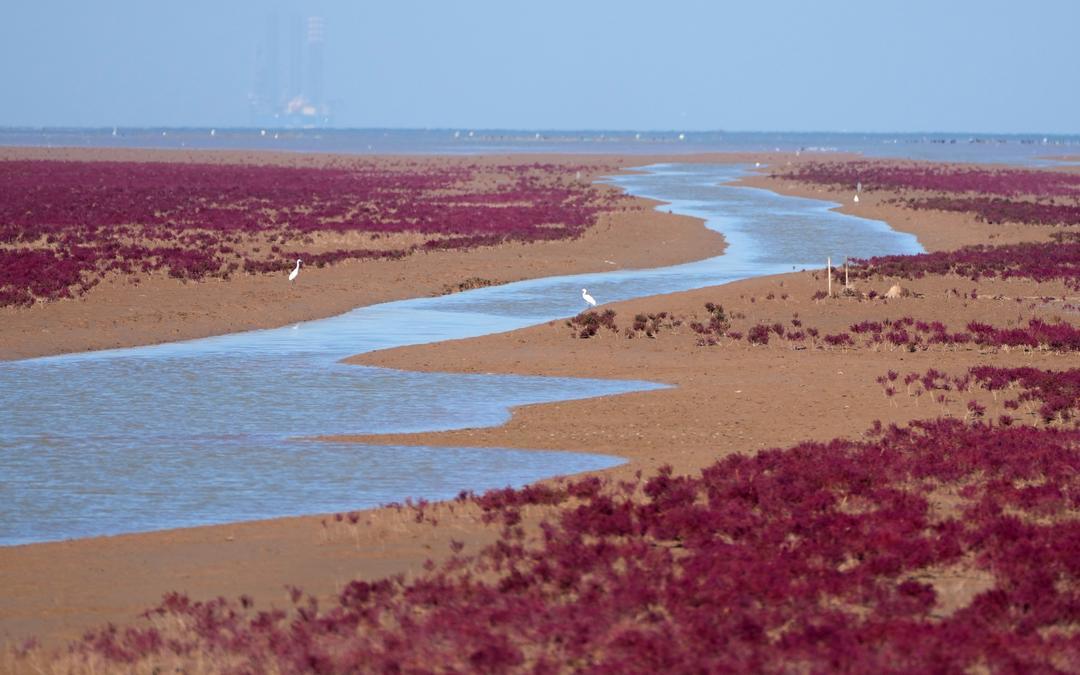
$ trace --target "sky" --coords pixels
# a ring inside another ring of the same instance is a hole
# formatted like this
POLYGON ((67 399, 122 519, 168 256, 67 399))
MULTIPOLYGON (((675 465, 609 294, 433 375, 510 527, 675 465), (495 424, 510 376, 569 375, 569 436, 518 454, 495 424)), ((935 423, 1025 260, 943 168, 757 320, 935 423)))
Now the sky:
MULTIPOLYGON (((1080 3, 1073 0, 980 1, 780 2, 550 0, 370 1, 364 0, 187 0, 183 2, 6 0, 0 10, 0 126, 247 126, 253 123, 248 99, 255 90, 256 53, 272 12, 284 25, 290 17, 322 16, 325 22, 324 89, 334 126, 408 128, 849 131, 1017 133, 1080 133, 1080 3)), ((289 41, 283 31, 278 53, 283 72, 288 60, 289 41)))

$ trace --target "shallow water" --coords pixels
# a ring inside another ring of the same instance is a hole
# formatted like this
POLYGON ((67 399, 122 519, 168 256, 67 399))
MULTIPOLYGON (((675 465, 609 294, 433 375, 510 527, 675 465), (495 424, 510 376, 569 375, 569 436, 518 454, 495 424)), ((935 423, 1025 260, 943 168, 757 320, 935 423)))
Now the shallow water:
POLYGON ((1079 135, 924 133, 775 132, 574 130, 394 129, 284 129, 236 128, 212 130, 208 128, 124 128, 112 129, 62 128, 0 128, 0 145, 9 146, 223 149, 380 154, 614 153, 619 154, 672 154, 710 152, 853 152, 871 156, 943 161, 988 162, 1030 165, 1052 165, 1043 157, 1078 154, 1080 143, 1079 135))
POLYGON ((541 478, 615 466, 622 460, 608 456, 496 449, 388 447, 306 441, 299 438, 319 434, 412 432, 493 425, 506 421, 511 406, 659 388, 649 382, 405 372, 340 364, 342 357, 383 348, 488 334, 569 316, 583 309, 579 290, 585 286, 601 303, 713 285, 752 276, 823 266, 825 259, 920 251, 913 236, 893 232, 885 224, 832 212, 830 203, 718 185, 741 175, 741 167, 663 164, 648 173, 611 179, 632 193, 671 202, 662 208, 701 217, 730 241, 725 254, 704 261, 651 270, 632 270, 538 279, 435 298, 421 298, 360 308, 336 317, 288 327, 154 346, 0 363, 0 545, 369 507, 406 498, 446 499, 461 490, 523 485, 541 478))

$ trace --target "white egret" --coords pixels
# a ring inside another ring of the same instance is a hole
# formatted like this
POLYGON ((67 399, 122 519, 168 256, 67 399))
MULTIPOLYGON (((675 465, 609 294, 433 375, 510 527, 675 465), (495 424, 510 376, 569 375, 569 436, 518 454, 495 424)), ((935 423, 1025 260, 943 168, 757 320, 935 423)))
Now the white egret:
POLYGON ((297 259, 295 268, 289 273, 288 279, 290 282, 296 279, 298 275, 300 268, 301 264, 301 260, 297 259))
POLYGON ((590 295, 588 294, 587 289, 582 288, 582 297, 586 303, 587 303, 591 306, 595 307, 597 304, 596 300, 590 295))

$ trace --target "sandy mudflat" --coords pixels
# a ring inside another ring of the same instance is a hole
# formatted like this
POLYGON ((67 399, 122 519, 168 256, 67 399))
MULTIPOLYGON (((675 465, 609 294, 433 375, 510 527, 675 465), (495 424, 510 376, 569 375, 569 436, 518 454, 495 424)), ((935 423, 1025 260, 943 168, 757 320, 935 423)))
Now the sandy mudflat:
MULTIPOLYGON (((544 276, 670 265, 720 254, 724 239, 701 226, 698 220, 655 212, 649 199, 625 198, 579 239, 418 253, 401 260, 353 260, 320 269, 306 267, 295 285, 286 282, 287 268, 279 275, 240 275, 228 281, 216 279, 185 283, 161 273, 142 277, 135 286, 129 278, 112 277, 77 300, 38 304, 31 308, 0 308, 0 360, 174 341, 277 326, 336 315, 357 307, 393 300, 437 294, 474 276, 500 283, 544 276)), ((300 167, 342 167, 358 161, 382 163, 391 167, 405 163, 436 166, 552 163, 586 167, 586 180, 629 167, 670 160, 732 162, 754 161, 753 156, 740 154, 681 157, 564 156, 544 155, 358 158, 353 156, 243 152, 0 148, 0 159, 35 159, 270 164, 300 167)))
MULTIPOLYGON (((956 372, 975 364, 1065 367, 1075 358, 1042 353, 981 353, 976 349, 927 352, 799 349, 776 341, 758 348, 743 342, 701 348, 687 327, 661 331, 655 339, 629 339, 606 332, 590 340, 575 339, 560 321, 503 334, 356 356, 354 362, 410 369, 647 379, 676 385, 675 389, 519 408, 509 423, 499 428, 363 438, 367 442, 516 447, 601 452, 625 456, 631 461, 610 476, 671 463, 679 471, 694 471, 724 455, 810 439, 859 436, 876 419, 892 423, 942 414, 941 406, 904 397, 886 398, 875 378, 889 370, 922 372, 931 367, 956 372)), ((440 513, 440 527, 414 524, 390 509, 363 513, 359 525, 339 524, 313 516, 0 549, 0 636, 18 639, 35 633, 54 645, 104 621, 125 622, 152 604, 166 591, 181 590, 200 598, 249 593, 260 607, 285 605, 285 583, 328 597, 350 579, 418 570, 426 558, 447 555, 450 538, 460 540, 472 551, 495 534, 469 514, 440 513)), ((664 312, 702 320, 706 301, 722 304, 740 330, 756 323, 789 323, 796 313, 804 326, 818 327, 822 335, 840 330, 856 321, 912 315, 927 321, 939 320, 958 330, 972 319, 1003 325, 1021 316, 1062 317, 1061 306, 1013 299, 1066 295, 1061 285, 939 278, 904 283, 923 297, 887 301, 811 300, 825 284, 821 274, 800 272, 609 305, 620 325, 628 325, 635 314, 664 312), (949 289, 975 290, 977 298, 958 298, 949 289)), ((961 216, 908 212, 871 197, 854 206, 846 196, 754 177, 747 183, 807 196, 844 201, 843 211, 885 220, 899 230, 913 232, 932 251, 965 244, 1042 238, 1048 230, 989 226, 961 216)), ((635 239, 656 236, 649 226, 657 217, 670 225, 684 219, 642 213, 635 239)), ((493 249, 491 259, 516 270, 518 251, 493 249)), ((860 289, 885 291, 891 280, 858 283, 860 289)), ((962 402, 944 411, 962 416, 962 402)))

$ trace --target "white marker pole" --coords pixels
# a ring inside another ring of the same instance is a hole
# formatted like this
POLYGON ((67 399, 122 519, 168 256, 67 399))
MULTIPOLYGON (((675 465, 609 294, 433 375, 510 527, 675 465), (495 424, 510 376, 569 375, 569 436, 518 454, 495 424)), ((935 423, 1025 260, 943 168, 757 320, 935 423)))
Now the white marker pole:
POLYGON ((831 257, 827 257, 827 269, 828 295, 830 298, 832 294, 831 291, 831 257))

